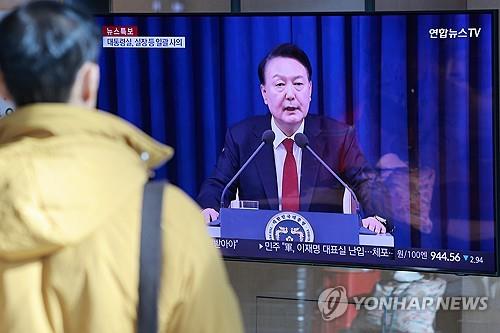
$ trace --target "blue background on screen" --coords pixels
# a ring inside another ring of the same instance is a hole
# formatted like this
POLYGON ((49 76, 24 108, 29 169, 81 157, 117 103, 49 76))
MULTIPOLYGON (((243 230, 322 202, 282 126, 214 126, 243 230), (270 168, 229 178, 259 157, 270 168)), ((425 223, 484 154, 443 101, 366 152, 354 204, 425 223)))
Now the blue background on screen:
POLYGON ((169 179, 195 198, 201 183, 212 171, 221 148, 226 128, 250 116, 269 112, 262 101, 257 74, 258 62, 275 46, 284 42, 294 42, 306 51, 311 61, 313 69, 313 94, 310 112, 329 116, 355 126, 363 151, 374 168, 384 154, 393 153, 414 171, 418 183, 406 182, 406 193, 410 188, 413 208, 431 219, 431 231, 417 227, 420 219, 405 211, 397 224, 396 246, 492 251, 494 247, 493 156, 493 85, 492 16, 484 13, 461 14, 290 16, 123 16, 97 18, 101 25, 138 25, 139 36, 186 36, 186 49, 104 49, 100 60, 102 75, 98 106, 130 121, 159 140, 173 146, 176 152, 174 159, 157 173, 157 177, 169 179), (481 27, 479 38, 430 38, 429 29, 443 28, 456 30, 481 27), (418 179, 433 173, 434 181, 425 203, 414 194, 419 188, 418 179))

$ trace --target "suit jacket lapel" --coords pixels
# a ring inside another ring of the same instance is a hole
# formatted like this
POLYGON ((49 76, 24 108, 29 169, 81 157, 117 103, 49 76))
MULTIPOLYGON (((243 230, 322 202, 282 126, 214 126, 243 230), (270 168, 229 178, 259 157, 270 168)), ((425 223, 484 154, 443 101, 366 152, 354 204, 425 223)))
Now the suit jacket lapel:
MULTIPOLYGON (((312 154, 305 148, 302 153, 300 195, 300 211, 309 211, 310 209, 312 199, 320 167, 322 167, 312 154)), ((322 156, 326 142, 318 139, 321 129, 318 118, 311 117, 307 117, 305 123, 304 134, 308 137, 311 148, 319 155, 322 156)))
MULTIPOLYGON (((275 210, 279 209, 278 204, 277 183, 276 179, 277 177, 275 167, 274 153, 272 144, 266 144, 256 156, 254 162, 256 166, 270 209, 275 210)), ((254 133, 257 138, 257 145, 251 149, 255 149, 260 142, 261 136, 264 131, 271 128, 270 124, 271 120, 270 117, 265 117, 265 122, 254 128, 254 133)))

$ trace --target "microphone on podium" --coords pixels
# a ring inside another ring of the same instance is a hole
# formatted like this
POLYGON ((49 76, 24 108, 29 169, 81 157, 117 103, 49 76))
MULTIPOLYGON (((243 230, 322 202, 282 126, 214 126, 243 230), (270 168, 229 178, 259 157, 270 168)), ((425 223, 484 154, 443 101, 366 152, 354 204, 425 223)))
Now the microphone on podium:
POLYGON ((302 133, 298 133, 294 136, 294 140, 297 145, 298 146, 303 149, 305 148, 310 151, 313 156, 328 170, 330 174, 331 174, 347 189, 353 198, 355 202, 356 208, 356 213, 361 221, 361 207, 356 195, 352 189, 326 164, 322 158, 318 156, 316 152, 310 147, 308 137, 302 133))
POLYGON ((224 208, 224 198, 227 191, 229 187, 233 184, 236 179, 248 165, 262 148, 265 144, 268 144, 273 142, 275 138, 275 133, 271 130, 267 130, 263 132, 260 145, 258 146, 254 152, 241 167, 238 171, 233 177, 226 185, 223 190, 220 201, 220 208, 224 208))

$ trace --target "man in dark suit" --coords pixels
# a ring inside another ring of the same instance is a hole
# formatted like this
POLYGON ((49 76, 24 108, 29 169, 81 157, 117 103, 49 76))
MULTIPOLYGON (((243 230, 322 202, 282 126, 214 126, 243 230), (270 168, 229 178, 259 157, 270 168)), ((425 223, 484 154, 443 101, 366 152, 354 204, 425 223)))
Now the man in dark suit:
POLYGON ((275 134, 275 139, 272 145, 265 145, 252 162, 229 189, 225 202, 235 198, 237 189, 240 200, 258 200, 260 209, 269 209, 338 212, 342 212, 343 186, 308 152, 299 148, 293 140, 296 133, 303 133, 308 137, 311 148, 316 151, 335 172, 352 187, 360 201, 366 217, 362 220, 364 226, 378 233, 386 232, 385 219, 376 215, 384 212, 383 187, 375 182, 373 174, 358 145, 353 128, 329 118, 308 114, 312 91, 311 68, 310 62, 304 51, 292 44, 282 44, 271 51, 261 62, 258 69, 261 91, 264 102, 270 110, 270 115, 253 117, 237 124, 227 131, 224 147, 213 175, 203 183, 197 200, 203 209, 203 214, 207 222, 218 218, 218 212, 214 209, 220 207, 220 198, 224 187, 246 161, 261 142, 262 133, 270 128, 275 134))

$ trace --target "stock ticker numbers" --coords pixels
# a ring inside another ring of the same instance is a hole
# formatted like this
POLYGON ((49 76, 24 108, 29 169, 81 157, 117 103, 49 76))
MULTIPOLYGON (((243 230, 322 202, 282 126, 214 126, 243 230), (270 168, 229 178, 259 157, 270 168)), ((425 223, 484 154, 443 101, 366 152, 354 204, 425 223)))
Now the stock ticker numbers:
POLYGON ((427 251, 423 250, 402 249, 398 249, 396 253, 396 258, 399 259, 414 259, 418 260, 418 259, 427 261, 426 260, 428 259, 428 255, 427 251))
POLYGON ((397 259, 407 259, 428 261, 430 258, 430 261, 459 262, 462 260, 461 254, 457 252, 439 251, 435 251, 433 250, 429 251, 425 250, 403 249, 397 249, 397 259))
POLYGON ((434 261, 434 260, 452 262, 460 262, 462 258, 461 257, 460 253, 456 252, 438 251, 430 251, 431 260, 434 261))
POLYGON ((458 263, 483 264, 485 261, 482 255, 471 255, 465 254, 458 252, 447 251, 441 250, 426 250, 404 249, 398 249, 396 252, 396 259, 406 259, 428 261, 436 261, 454 263, 458 263))
POLYGON ((483 256, 473 255, 462 254, 458 252, 438 251, 430 251, 431 259, 432 260, 445 261, 450 262, 454 262, 458 263, 462 261, 466 263, 475 264, 483 264, 484 262, 483 256))
POLYGON ((458 252, 436 251, 419 250, 411 249, 397 249, 397 259, 407 259, 428 261, 429 259, 432 261, 461 262, 461 257, 458 252))
POLYGON ((471 256, 473 255, 469 256, 468 260, 465 260, 472 264, 483 264, 484 262, 483 257, 481 256, 471 256))

